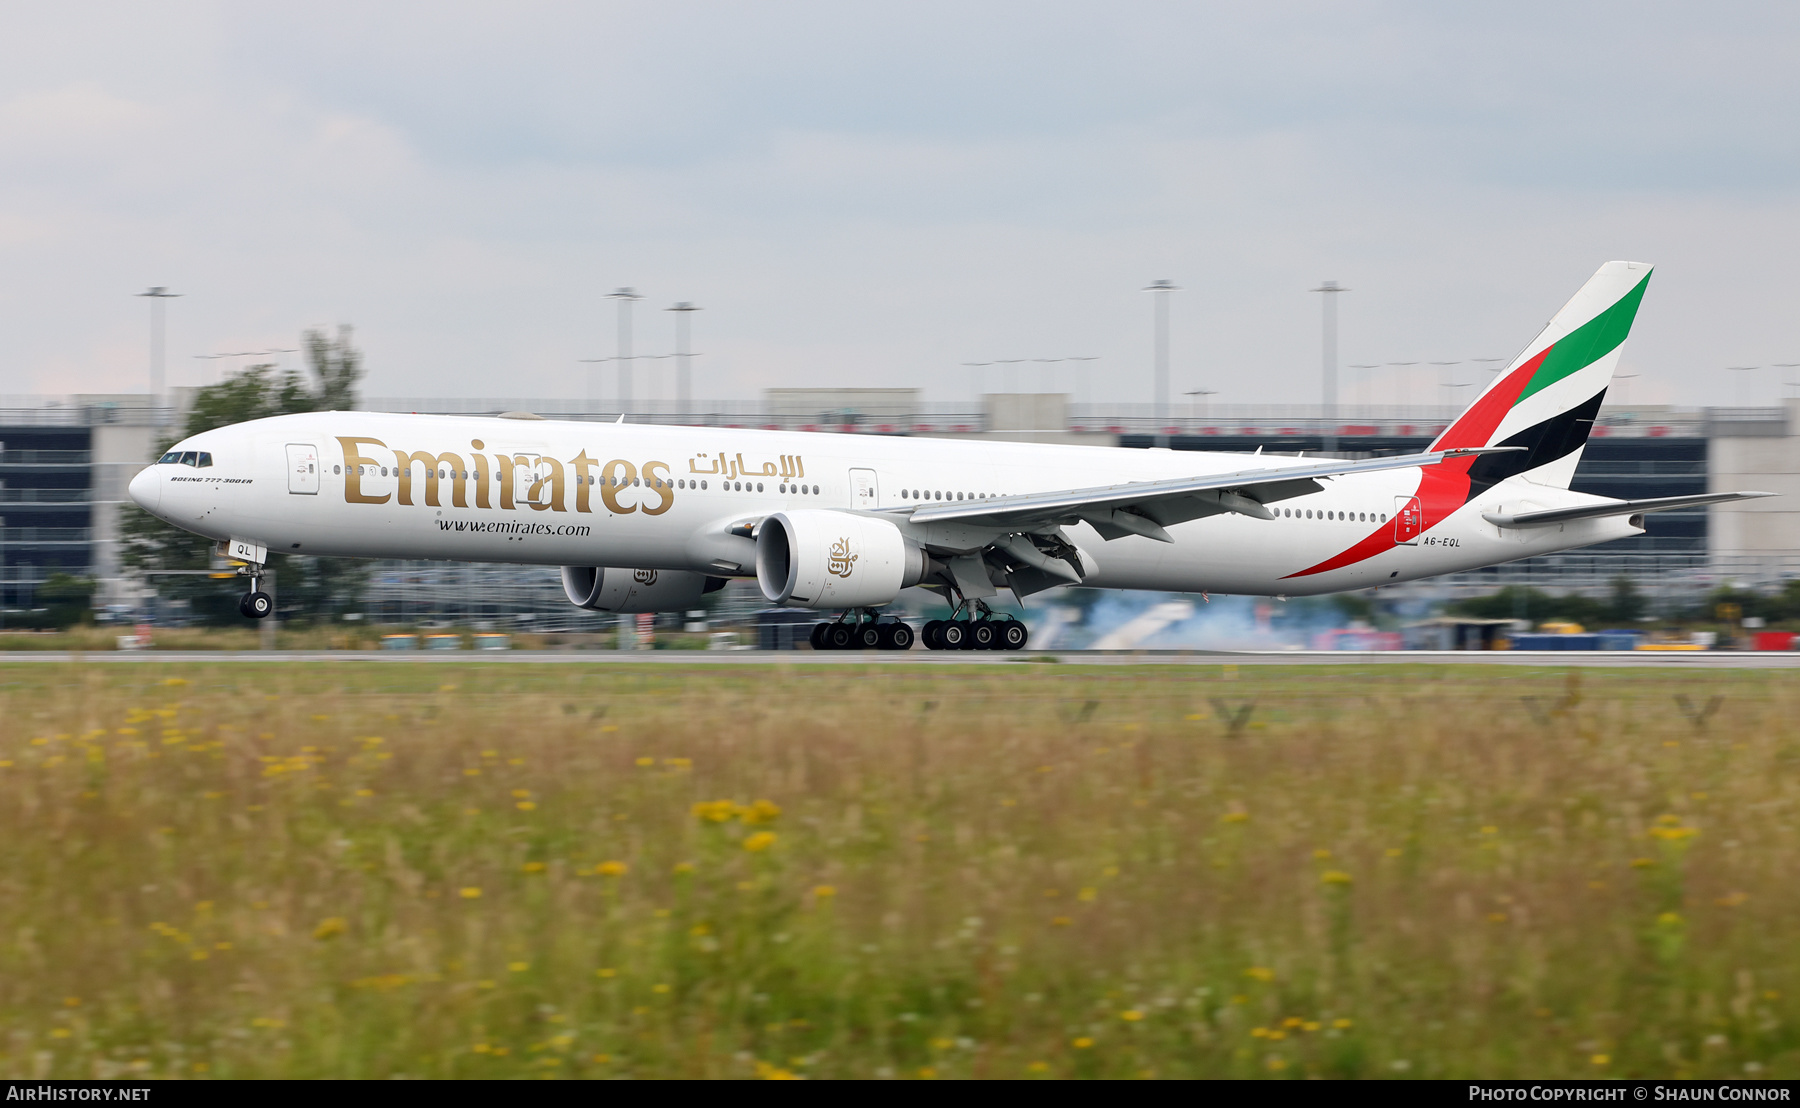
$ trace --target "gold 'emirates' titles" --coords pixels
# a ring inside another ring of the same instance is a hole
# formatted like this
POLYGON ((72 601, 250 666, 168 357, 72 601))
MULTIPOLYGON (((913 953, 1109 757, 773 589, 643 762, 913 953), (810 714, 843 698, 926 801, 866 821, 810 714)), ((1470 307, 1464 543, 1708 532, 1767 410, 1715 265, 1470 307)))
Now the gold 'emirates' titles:
MULTIPOLYGON (((451 506, 467 509, 472 488, 475 508, 493 508, 496 485, 500 510, 568 511, 568 492, 572 486, 575 513, 592 513, 592 493, 597 489, 602 504, 611 513, 659 515, 671 508, 678 487, 667 462, 651 460, 639 466, 621 458, 602 462, 582 451, 566 463, 553 457, 526 453, 494 453, 491 471, 484 441, 474 438, 467 465, 459 452, 400 451, 373 437, 336 437, 343 451, 345 503, 415 505, 415 466, 423 469, 423 505, 441 507, 441 485, 449 483, 451 506), (364 478, 389 469, 397 483, 395 491, 376 494, 363 489, 364 478), (621 495, 635 499, 630 490, 645 490, 656 499, 651 503, 621 503, 621 495), (393 453, 392 465, 362 453, 363 448, 376 448, 393 453), (522 484, 525 495, 514 500, 522 484)), ((786 480, 804 475, 801 457, 782 455, 779 465, 771 461, 752 468, 723 456, 702 466, 703 453, 689 460, 689 469, 697 474, 730 478, 761 476, 786 480)), ((683 478, 682 484, 698 487, 698 482, 683 478)))

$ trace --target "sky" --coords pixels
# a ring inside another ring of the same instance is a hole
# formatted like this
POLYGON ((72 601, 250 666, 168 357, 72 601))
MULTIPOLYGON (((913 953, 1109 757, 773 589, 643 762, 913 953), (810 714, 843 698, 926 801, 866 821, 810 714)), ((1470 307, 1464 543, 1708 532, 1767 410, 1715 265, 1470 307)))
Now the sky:
MULTIPOLYGON (((332 3, 13 4, 0 9, 0 394, 142 391, 148 381, 149 285, 168 286, 168 382, 200 385, 254 359, 205 355, 294 348, 303 329, 351 324, 367 359, 366 396, 586 398, 597 359, 616 353, 614 288, 634 286, 637 353, 673 351, 675 301, 691 301, 696 396, 744 400, 781 386, 917 387, 939 402, 1010 388, 1070 390, 1082 364, 1088 400, 1151 400, 1152 280, 1171 280, 1172 391, 1212 390, 1214 403, 1316 403, 1320 381, 1320 281, 1338 279, 1344 401, 1437 401, 1486 376, 1481 358, 1511 358, 1601 262, 1622 257, 1659 266, 1622 362, 1624 399, 1641 404, 1772 403, 1800 379, 1795 256, 1800 252, 1800 8, 1782 4, 1094 3, 332 3), (1094 357, 1001 374, 965 362, 1094 357)), ((636 394, 670 396, 669 361, 638 362, 636 394)), ((597 380, 603 406, 617 389, 609 363, 597 380)))

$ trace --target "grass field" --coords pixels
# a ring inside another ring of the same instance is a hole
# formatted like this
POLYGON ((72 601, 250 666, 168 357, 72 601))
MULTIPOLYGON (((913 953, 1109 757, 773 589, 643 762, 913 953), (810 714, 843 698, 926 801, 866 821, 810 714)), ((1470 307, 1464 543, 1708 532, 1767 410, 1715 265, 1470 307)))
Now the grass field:
POLYGON ((0 665, 0 1074, 7 1077, 242 1076, 938 1076, 1800 1076, 1800 692, 1787 674, 1417 667, 1111 668, 1018 664, 956 668, 616 667, 439 663, 0 665))

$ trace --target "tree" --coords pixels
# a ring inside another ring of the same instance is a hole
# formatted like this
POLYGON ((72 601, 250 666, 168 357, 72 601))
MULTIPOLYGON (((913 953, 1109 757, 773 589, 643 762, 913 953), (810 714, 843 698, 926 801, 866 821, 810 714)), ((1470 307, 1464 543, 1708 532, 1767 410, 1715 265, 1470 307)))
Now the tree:
POLYGON ((92 579, 78 577, 59 571, 50 574, 33 592, 34 609, 10 616, 9 625, 41 629, 67 629, 85 621, 91 614, 91 605, 96 586, 92 579))
POLYGON ((1648 613, 1648 601, 1638 590, 1634 580, 1629 575, 1621 574, 1612 579, 1608 616, 1612 621, 1622 623, 1636 621, 1648 613))
MULTIPOLYGON (((352 344, 352 329, 341 325, 334 336, 312 329, 303 335, 308 377, 267 364, 253 366, 197 392, 178 435, 158 447, 159 454, 176 441, 214 428, 277 415, 324 410, 350 410, 356 406, 356 387, 362 375, 362 357, 352 344)), ((370 574, 366 563, 343 559, 271 553, 269 565, 276 573, 277 599, 283 609, 295 608, 322 619, 342 614, 357 606, 370 574)), ((121 517, 121 561, 127 568, 201 570, 212 566, 212 541, 170 525, 131 505, 121 517)), ((207 622, 231 622, 239 619, 235 608, 244 588, 241 579, 222 580, 199 576, 157 576, 147 578, 158 593, 166 599, 188 601, 196 617, 207 622)))
POLYGON ((1553 619, 1569 620, 1580 624, 1596 626, 1609 620, 1610 610, 1606 603, 1576 594, 1553 596, 1537 589, 1508 585, 1488 595, 1458 600, 1445 606, 1449 614, 1491 619, 1522 619, 1537 622, 1553 619))

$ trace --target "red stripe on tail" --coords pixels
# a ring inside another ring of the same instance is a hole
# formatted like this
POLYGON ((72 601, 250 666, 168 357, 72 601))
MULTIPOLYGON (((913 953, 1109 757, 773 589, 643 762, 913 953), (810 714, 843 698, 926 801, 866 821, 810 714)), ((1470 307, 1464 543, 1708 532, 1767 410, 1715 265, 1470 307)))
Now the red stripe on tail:
MULTIPOLYGON (((1489 445, 1496 430, 1552 349, 1552 345, 1519 367, 1482 396, 1431 445, 1431 451, 1489 445)), ((1469 471, 1477 457, 1472 456, 1445 460, 1434 465, 1422 467, 1420 483, 1415 494, 1419 497, 1422 517, 1420 533, 1427 531, 1467 503, 1470 487, 1469 471)), ((1308 576, 1351 565, 1396 547, 1393 521, 1389 521, 1346 550, 1311 567, 1289 575, 1285 579, 1308 576)))

